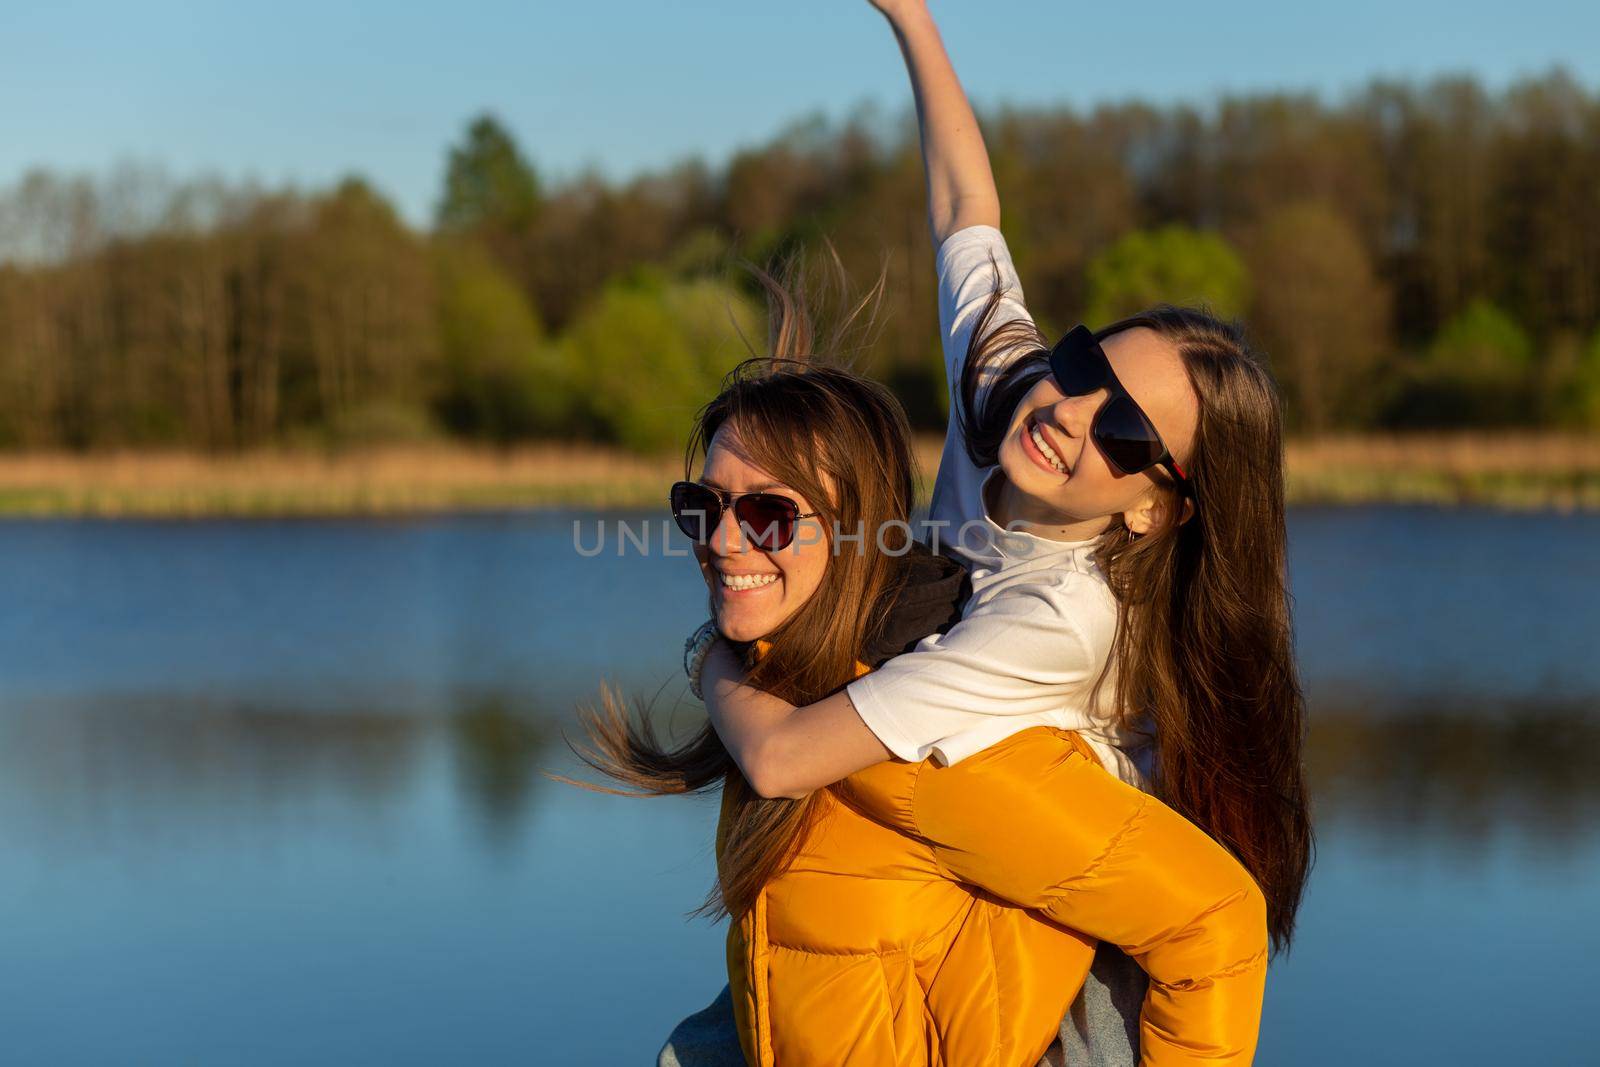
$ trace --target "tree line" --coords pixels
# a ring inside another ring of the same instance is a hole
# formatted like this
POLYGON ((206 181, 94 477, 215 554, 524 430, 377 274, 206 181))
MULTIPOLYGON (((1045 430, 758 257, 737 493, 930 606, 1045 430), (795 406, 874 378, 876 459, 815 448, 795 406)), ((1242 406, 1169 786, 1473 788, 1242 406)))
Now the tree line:
MULTIPOLYGON (((944 398, 923 181, 914 125, 867 113, 840 123, 805 120, 714 168, 697 159, 617 183, 590 174, 552 186, 494 116, 478 116, 448 150, 434 225, 418 233, 361 177, 315 192, 189 181, 127 168, 100 180, 33 171, 0 197, 0 447, 12 449, 188 447, 208 450, 449 437, 495 442, 591 439, 644 450, 674 448, 726 369, 765 339, 758 287, 735 259, 764 263, 829 243, 860 288, 886 272, 880 329, 851 358, 898 389, 918 426, 942 426, 944 398)), ((995 111, 983 119, 1011 245, 1031 308, 1048 335, 1081 320, 1099 324, 1158 300, 1202 302, 1243 322, 1270 359, 1296 432, 1521 425, 1600 429, 1600 97, 1560 70, 1492 92, 1468 77, 1421 83, 1378 81, 1339 101, 1283 92, 1226 97, 1207 107, 1142 104, 995 111)))

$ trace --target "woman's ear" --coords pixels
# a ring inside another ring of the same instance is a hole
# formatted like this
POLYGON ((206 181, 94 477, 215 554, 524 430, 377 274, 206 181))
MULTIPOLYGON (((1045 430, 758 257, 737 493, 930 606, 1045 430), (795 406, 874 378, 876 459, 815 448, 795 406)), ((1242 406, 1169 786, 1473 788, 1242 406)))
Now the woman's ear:
MULTIPOLYGON (((1165 524, 1168 495, 1152 490, 1144 495, 1136 505, 1123 513, 1124 523, 1130 531, 1141 536, 1165 524)), ((1190 519, 1194 513, 1194 505, 1191 499, 1183 496, 1181 513, 1178 521, 1180 525, 1190 519)))

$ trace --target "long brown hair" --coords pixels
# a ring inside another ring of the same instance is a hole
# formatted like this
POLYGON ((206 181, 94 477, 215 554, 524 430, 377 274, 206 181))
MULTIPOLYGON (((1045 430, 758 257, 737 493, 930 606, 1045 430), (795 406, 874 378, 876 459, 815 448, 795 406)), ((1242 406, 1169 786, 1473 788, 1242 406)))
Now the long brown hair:
MULTIPOLYGON (((898 399, 876 382, 816 358, 841 356, 877 306, 883 280, 837 319, 826 340, 817 341, 803 263, 793 259, 781 268, 781 277, 746 264, 769 295, 769 354, 747 360, 731 373, 719 394, 700 411, 685 452, 687 478, 719 429, 731 429, 754 464, 811 501, 828 536, 831 556, 820 586, 802 607, 767 636, 769 651, 756 659, 744 645, 747 683, 799 706, 819 701, 855 677, 858 661, 904 582, 908 524, 916 489, 909 425, 898 399), (859 531, 866 535, 845 552, 833 541, 836 531, 852 536, 859 531), (880 552, 877 531, 886 531, 880 552)), ((573 746, 582 760, 640 795, 675 794, 724 787, 724 815, 718 839, 718 883, 701 909, 709 915, 740 915, 752 907, 760 888, 789 863, 829 796, 823 790, 802 799, 762 798, 750 787, 709 723, 680 745, 667 744, 656 732, 647 709, 632 717, 614 694, 606 692, 600 710, 580 712, 589 745, 573 746)), ((835 255, 832 276, 838 294, 848 289, 835 255)))
MULTIPOLYGON (((1304 703, 1294 658, 1287 576, 1281 403, 1272 377, 1239 328, 1200 309, 1162 305, 1096 330, 1099 340, 1132 328, 1150 328, 1178 350, 1199 403, 1199 422, 1187 465, 1198 505, 1191 520, 1180 523, 1176 488, 1163 479, 1166 522, 1137 538, 1116 518, 1101 536, 1095 555, 1120 604, 1113 653, 1095 691, 1111 677, 1117 714, 1132 729, 1147 715, 1157 738, 1156 794, 1234 853, 1263 889, 1273 943, 1280 950, 1288 945, 1312 859, 1313 841, 1303 767, 1304 703)), ((1003 294, 997 270, 995 286, 977 322, 965 361, 958 411, 969 455, 980 468, 993 465, 1018 403, 1048 370, 1046 341, 1027 318, 992 325, 1003 294), (1009 354, 1013 359, 996 375, 995 364, 1009 354)))

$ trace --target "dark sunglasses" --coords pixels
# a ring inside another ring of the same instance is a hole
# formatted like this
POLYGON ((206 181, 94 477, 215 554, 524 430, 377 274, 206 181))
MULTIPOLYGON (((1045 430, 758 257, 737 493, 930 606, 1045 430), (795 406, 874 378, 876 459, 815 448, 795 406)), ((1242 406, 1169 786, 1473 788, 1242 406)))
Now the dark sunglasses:
POLYGON ((1049 365, 1057 387, 1067 396, 1086 396, 1104 388, 1109 395, 1091 420, 1090 435, 1111 466, 1125 475, 1135 475, 1160 465, 1172 476, 1180 493, 1192 497, 1193 488, 1188 476, 1175 461, 1152 422, 1118 380, 1100 344, 1086 326, 1079 325, 1065 335, 1050 351, 1049 365))
POLYGON ((792 544, 799 519, 817 516, 817 512, 801 513, 796 501, 780 495, 763 492, 736 494, 691 481, 679 481, 671 487, 670 504, 675 523, 685 535, 698 544, 705 544, 720 522, 725 508, 730 506, 746 537, 761 550, 771 552, 782 550, 792 544))

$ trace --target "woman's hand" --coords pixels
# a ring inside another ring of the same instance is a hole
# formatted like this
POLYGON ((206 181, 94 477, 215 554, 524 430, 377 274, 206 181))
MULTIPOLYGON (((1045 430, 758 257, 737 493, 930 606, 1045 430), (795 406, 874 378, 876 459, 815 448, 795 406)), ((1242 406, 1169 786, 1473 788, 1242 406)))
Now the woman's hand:
POLYGON ((926 10, 926 0, 869 0, 870 4, 892 22, 909 10, 926 10))

